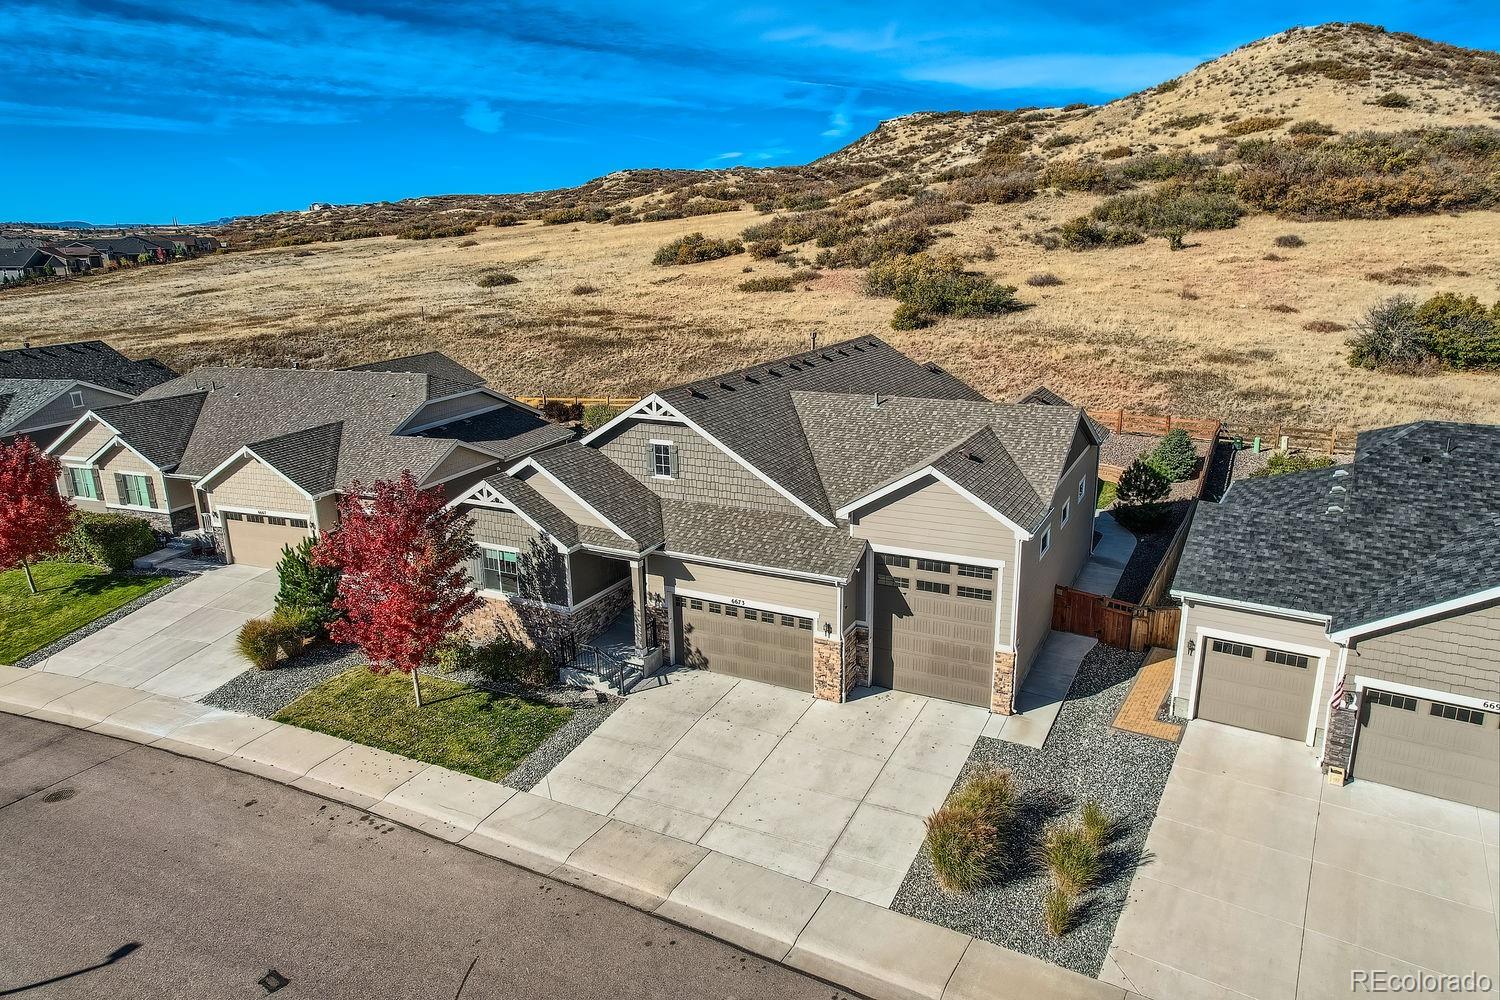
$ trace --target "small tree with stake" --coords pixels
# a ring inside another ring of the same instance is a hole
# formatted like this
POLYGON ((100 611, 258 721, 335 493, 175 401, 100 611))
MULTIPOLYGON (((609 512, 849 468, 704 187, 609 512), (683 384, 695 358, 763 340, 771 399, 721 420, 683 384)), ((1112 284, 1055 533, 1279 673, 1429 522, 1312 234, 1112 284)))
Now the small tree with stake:
POLYGON ((478 553, 465 518, 446 508, 440 491, 420 491, 408 470, 396 481, 377 481, 365 492, 355 483, 339 502, 340 524, 315 546, 314 562, 341 570, 334 607, 344 616, 331 625, 333 641, 354 643, 364 652, 374 673, 397 671, 411 675, 416 705, 422 706, 418 671, 435 663, 441 642, 458 631, 462 617, 481 605, 465 567, 478 553))
POLYGON ((60 462, 42 452, 29 437, 22 436, 11 444, 0 444, 0 571, 18 565, 23 568, 31 594, 37 593, 30 563, 57 552, 64 535, 72 528, 72 506, 59 494, 56 483, 61 471, 60 462))

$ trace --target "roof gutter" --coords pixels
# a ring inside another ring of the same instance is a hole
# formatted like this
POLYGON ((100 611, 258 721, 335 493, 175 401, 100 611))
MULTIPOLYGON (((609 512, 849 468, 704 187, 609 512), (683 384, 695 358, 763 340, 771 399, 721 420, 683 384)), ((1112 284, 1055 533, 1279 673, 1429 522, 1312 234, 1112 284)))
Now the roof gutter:
POLYGON ((1172 589, 1170 595, 1184 600, 1285 616, 1305 621, 1327 625, 1333 620, 1330 615, 1307 611, 1260 604, 1172 589))

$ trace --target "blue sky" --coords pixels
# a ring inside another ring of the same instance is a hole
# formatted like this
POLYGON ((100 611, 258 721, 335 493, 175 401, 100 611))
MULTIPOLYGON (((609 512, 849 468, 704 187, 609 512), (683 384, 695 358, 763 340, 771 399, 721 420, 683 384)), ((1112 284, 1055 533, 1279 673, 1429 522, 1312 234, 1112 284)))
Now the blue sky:
POLYGON ((1299 23, 1360 19, 1464 45, 1500 49, 1500 16, 1492 0, 1222 3, 1160 7, 1081 0, 1018 4, 957 0, 941 3, 850 2, 745 4, 660 0, 654 4, 435 2, 320 0, 280 3, 109 0, 96 4, 10 0, 0 22, 9 85, 0 92, 0 143, 7 157, 0 220, 187 221, 302 207, 313 201, 361 202, 440 193, 525 191, 568 185, 629 166, 703 167, 802 163, 840 147, 890 117, 915 111, 1099 102, 1160 82, 1239 44, 1299 23))

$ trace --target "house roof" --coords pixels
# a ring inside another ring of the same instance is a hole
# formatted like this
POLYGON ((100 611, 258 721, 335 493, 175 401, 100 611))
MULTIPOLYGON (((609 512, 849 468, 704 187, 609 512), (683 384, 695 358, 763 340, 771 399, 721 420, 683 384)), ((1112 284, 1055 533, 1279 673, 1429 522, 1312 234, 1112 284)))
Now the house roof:
POLYGON ((180 463, 207 395, 204 391, 142 400, 96 409, 95 413, 118 431, 120 436, 139 452, 160 468, 170 471, 180 463))
POLYGON ((249 444, 251 451, 278 470, 302 490, 315 497, 334 489, 343 437, 344 425, 342 421, 335 421, 249 444))
POLYGON ((812 510, 831 521, 835 515, 807 439, 790 398, 793 392, 832 392, 869 395, 877 393, 943 400, 984 401, 979 392, 935 365, 918 363, 876 337, 863 337, 661 391, 656 395, 754 466, 812 510))
POLYGON ((0 434, 20 426, 37 411, 81 382, 91 383, 127 396, 134 396, 152 386, 170 380, 176 374, 154 359, 130 360, 99 340, 0 351, 0 434))
POLYGON ((1173 591, 1329 617, 1329 632, 1349 630, 1480 593, 1500 583, 1500 500, 1492 487, 1500 478, 1500 426, 1424 421, 1360 434, 1352 464, 1235 484, 1220 504, 1200 503, 1173 586, 1173 591))
POLYGON ((507 475, 498 474, 484 481, 510 504, 535 523, 545 532, 570 549, 581 542, 577 524, 526 482, 507 475))
POLYGON ((434 399, 457 394, 467 389, 483 388, 486 384, 483 378, 440 352, 428 352, 406 357, 379 361, 352 367, 345 370, 357 371, 400 372, 427 376, 428 399, 434 399))
MULTIPOLYGON (((566 443, 531 456, 536 465, 554 477, 585 503, 626 534, 640 551, 650 550, 664 541, 662 505, 657 496, 636 479, 597 450, 574 443, 566 443)), ((620 547, 618 538, 611 533, 610 540, 616 548, 620 547)), ((608 544, 601 538, 594 544, 608 544)))
POLYGON ((677 554, 704 557, 755 566, 813 574, 844 580, 852 574, 864 553, 865 541, 851 536, 845 528, 823 526, 800 514, 753 511, 680 501, 661 501, 666 550, 677 554))
POLYGON ((37 258, 46 259, 47 255, 39 246, 19 245, 20 246, 0 247, 0 268, 27 268, 39 266, 36 262, 37 258))
POLYGON ((529 410, 507 405, 474 416, 453 421, 422 431, 420 435, 461 441, 498 456, 501 461, 510 461, 537 450, 572 439, 575 433, 568 427, 550 422, 529 410))
POLYGON ((19 426, 29 417, 59 395, 77 384, 71 380, 56 380, 0 379, 0 433, 6 433, 19 426))

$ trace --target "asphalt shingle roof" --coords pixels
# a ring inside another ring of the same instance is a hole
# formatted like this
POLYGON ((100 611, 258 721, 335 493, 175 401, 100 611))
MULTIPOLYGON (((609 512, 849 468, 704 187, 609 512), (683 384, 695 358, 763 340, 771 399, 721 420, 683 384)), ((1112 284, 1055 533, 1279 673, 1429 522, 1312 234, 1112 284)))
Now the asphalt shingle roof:
MULTIPOLYGON (((566 546, 571 547, 581 542, 578 525, 528 483, 500 473, 484 481, 513 506, 537 524, 547 533, 566 546)), ((609 538, 618 543, 620 539, 612 533, 608 533, 609 538)))
POLYGON ((93 411, 114 428, 133 447, 160 468, 170 471, 180 463, 207 394, 202 392, 192 392, 180 395, 141 400, 98 409, 93 411))
MULTIPOLYGON (((537 453, 533 458, 537 465, 553 476, 591 507, 624 532, 642 550, 653 548, 663 542, 663 520, 661 500, 638 480, 597 450, 575 443, 568 443, 537 453)), ((618 548, 620 540, 611 533, 613 547, 618 548)))
POLYGON ((428 352, 401 358, 384 360, 352 367, 346 370, 355 371, 403 372, 427 376, 428 399, 439 398, 457 394, 464 390, 483 387, 485 383, 482 377, 440 352, 428 352))
POLYGON ((250 443, 251 450, 305 491, 316 496, 334 489, 344 428, 343 421, 338 421, 296 431, 267 440, 250 443))
POLYGON ((71 388, 77 383, 71 380, 56 380, 0 379, 0 433, 5 433, 18 426, 53 399, 71 388))
POLYGON ((508 461, 542 448, 572 439, 575 433, 571 428, 550 422, 527 409, 507 405, 478 415, 450 422, 421 432, 420 436, 457 440, 474 445, 498 456, 501 461, 508 461))
POLYGON ((1235 484, 1220 504, 1200 503, 1173 586, 1176 591, 1328 616, 1334 632, 1394 617, 1500 585, 1500 502, 1493 485, 1500 480, 1500 426, 1424 421, 1360 434, 1353 464, 1235 484))
POLYGON ((104 388, 134 396, 149 388, 175 378, 177 374, 153 358, 130 360, 102 341, 85 341, 72 343, 0 350, 0 382, 41 380, 52 381, 87 382, 104 388))
POLYGON ((865 541, 851 537, 845 527, 823 527, 801 514, 769 513, 678 501, 661 501, 666 550, 678 554, 705 557, 750 565, 818 574, 842 580, 849 578, 864 553, 865 541))

